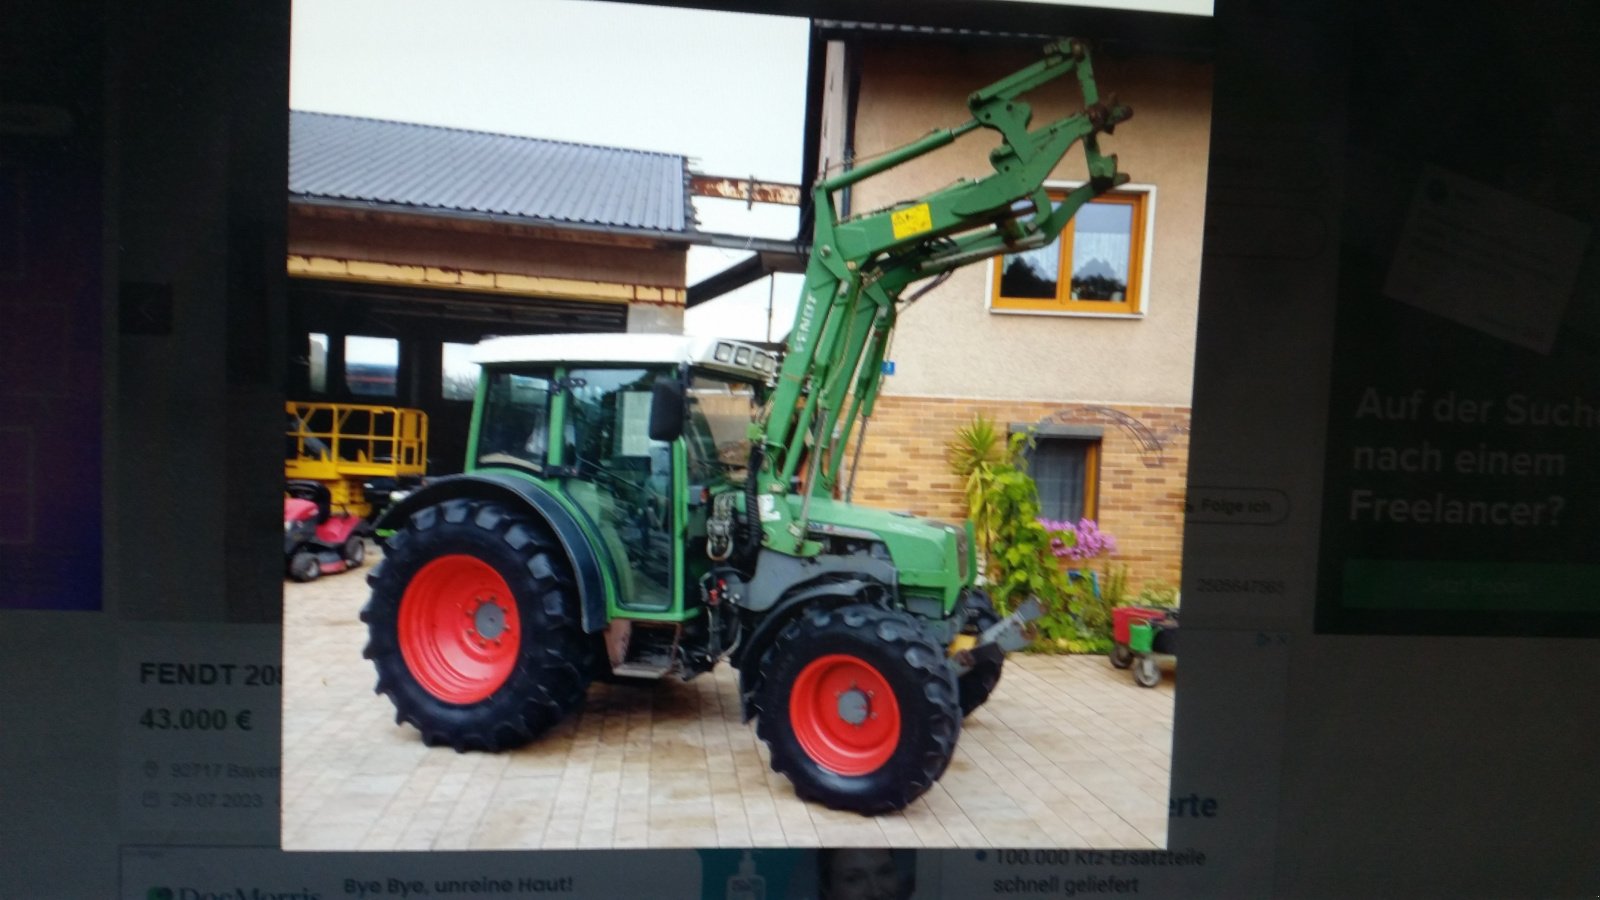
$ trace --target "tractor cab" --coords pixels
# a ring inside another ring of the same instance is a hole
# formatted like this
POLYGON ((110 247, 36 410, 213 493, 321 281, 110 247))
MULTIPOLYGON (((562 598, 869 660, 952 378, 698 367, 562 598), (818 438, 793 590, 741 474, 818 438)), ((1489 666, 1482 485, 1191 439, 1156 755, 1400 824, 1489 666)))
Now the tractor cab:
POLYGON ((699 582, 711 565, 704 548, 712 497, 743 489, 748 476, 750 429, 765 401, 778 358, 771 349, 740 342, 661 335, 556 335, 493 339, 479 346, 476 357, 484 368, 474 434, 469 439, 468 473, 499 471, 536 481, 576 511, 606 558, 614 612, 681 619, 698 600, 699 582))

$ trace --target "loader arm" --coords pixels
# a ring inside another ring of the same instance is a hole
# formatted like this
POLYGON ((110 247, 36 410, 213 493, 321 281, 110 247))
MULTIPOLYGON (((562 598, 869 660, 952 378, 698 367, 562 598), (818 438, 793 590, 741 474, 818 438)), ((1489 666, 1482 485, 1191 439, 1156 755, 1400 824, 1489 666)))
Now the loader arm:
POLYGON ((1128 180, 1117 171, 1115 155, 1100 154, 1097 138, 1133 115, 1126 106, 1100 102, 1087 49, 1077 40, 1062 40, 1047 47, 1043 59, 968 96, 971 119, 953 128, 941 129, 817 183, 813 189, 815 225, 803 293, 764 419, 751 428, 760 456, 755 491, 769 496, 760 503, 764 547, 804 557, 818 552, 806 539, 806 513, 811 495, 831 496, 839 488, 843 451, 854 431, 859 444, 881 388, 883 360, 902 294, 910 285, 998 255, 1042 247, 1055 240, 1084 202, 1128 180), (994 173, 954 184, 911 201, 840 220, 835 200, 837 191, 942 148, 980 127, 998 131, 1002 141, 989 153, 994 173), (1081 111, 1030 131, 1031 109, 1019 96, 1069 73, 1076 75, 1085 104, 1081 111), (1062 158, 1081 140, 1087 160, 1087 182, 1053 205, 1043 184, 1062 158), (797 512, 781 499, 799 475, 808 493, 797 512))

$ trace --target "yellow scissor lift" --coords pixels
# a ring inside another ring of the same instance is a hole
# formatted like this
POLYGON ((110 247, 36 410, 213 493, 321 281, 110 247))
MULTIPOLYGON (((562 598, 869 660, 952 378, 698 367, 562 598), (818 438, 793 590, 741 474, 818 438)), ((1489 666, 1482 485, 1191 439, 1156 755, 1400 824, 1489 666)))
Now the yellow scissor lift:
POLYGON ((287 481, 314 481, 324 486, 329 494, 330 513, 367 520, 375 512, 364 487, 372 481, 387 481, 398 487, 421 480, 426 468, 427 416, 422 411, 408 408, 351 404, 287 401, 288 446, 284 468, 287 481))

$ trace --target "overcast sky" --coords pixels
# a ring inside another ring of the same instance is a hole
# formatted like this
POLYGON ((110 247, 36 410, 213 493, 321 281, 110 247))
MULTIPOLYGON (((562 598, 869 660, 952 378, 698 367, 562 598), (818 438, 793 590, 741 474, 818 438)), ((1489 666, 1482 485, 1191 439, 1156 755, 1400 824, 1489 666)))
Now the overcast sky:
MULTIPOLYGON (((294 0, 290 96, 291 108, 682 154, 702 173, 799 182, 801 163, 808 25, 807 20, 570 0, 294 0)), ((696 201, 703 230, 782 238, 796 235, 794 209, 718 201, 696 201)), ((768 286, 764 281, 727 300, 690 312, 690 329, 759 338, 766 327, 768 286)), ((691 252, 688 279, 691 284, 738 261, 744 254, 697 248, 691 252)), ((799 286, 797 276, 778 282, 780 332, 786 329, 799 286)))

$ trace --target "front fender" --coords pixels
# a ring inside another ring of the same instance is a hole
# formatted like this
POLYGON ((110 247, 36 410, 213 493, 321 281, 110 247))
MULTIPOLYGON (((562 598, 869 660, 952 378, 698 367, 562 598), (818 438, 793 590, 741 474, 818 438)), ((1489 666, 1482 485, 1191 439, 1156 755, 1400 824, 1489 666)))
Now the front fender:
POLYGON ((759 624, 739 641, 731 655, 731 662, 739 672, 742 721, 749 721, 755 714, 753 701, 762 681, 761 660, 782 629, 805 609, 815 605, 841 605, 864 602, 889 603, 896 593, 895 570, 888 562, 857 557, 825 557, 818 560, 792 562, 771 551, 762 551, 757 577, 744 589, 760 598, 757 588, 762 579, 760 568, 765 565, 768 574, 781 569, 789 578, 804 572, 808 576, 787 586, 773 599, 762 597, 756 603, 741 604, 747 611, 759 614, 759 624))
POLYGON ((579 597, 582 628, 589 634, 606 628, 606 590, 600 562, 591 542, 575 518, 550 491, 536 483, 516 476, 487 473, 439 477, 394 504, 380 516, 375 527, 381 533, 391 532, 404 523, 417 511, 451 499, 495 501, 514 511, 523 511, 547 525, 557 538, 572 568, 579 597))

